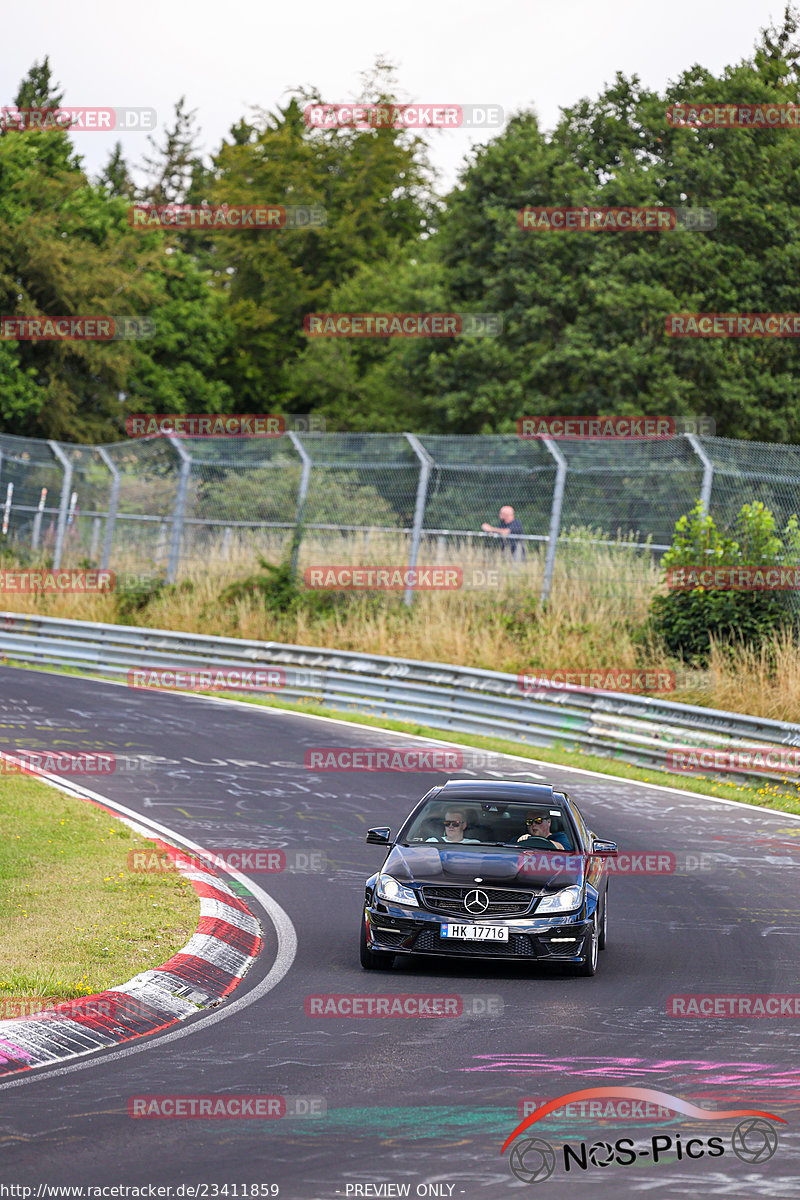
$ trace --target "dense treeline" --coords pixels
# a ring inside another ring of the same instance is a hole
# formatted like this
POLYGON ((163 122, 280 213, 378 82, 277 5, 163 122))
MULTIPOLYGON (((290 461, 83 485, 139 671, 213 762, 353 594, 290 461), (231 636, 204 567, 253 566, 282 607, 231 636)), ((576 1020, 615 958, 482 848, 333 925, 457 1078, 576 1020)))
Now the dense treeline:
MULTIPOLYGON (((601 95, 564 109, 555 131, 543 132, 533 112, 516 113, 500 134, 470 156, 453 191, 440 198, 424 139, 407 129, 310 129, 302 120, 305 104, 323 98, 302 90, 276 111, 259 111, 235 125, 209 162, 197 156, 195 118, 183 100, 140 171, 116 149, 99 179, 90 180, 64 131, 0 131, 0 314, 19 316, 101 313, 147 315, 156 327, 151 339, 108 343, 0 341, 0 431, 97 443, 122 437, 126 412, 317 412, 332 429, 482 433, 511 431, 518 415, 614 412, 710 416, 723 436, 800 443, 800 368, 793 339, 676 339, 665 336, 664 319, 668 312, 800 312, 800 129, 711 130, 671 127, 667 106, 683 102, 800 103, 798 15, 788 8, 780 28, 762 32, 752 57, 715 75, 697 64, 658 94, 619 74, 601 95), (502 336, 470 339, 306 339, 304 315, 323 311, 471 311, 503 314, 502 336), (718 224, 712 232, 563 233, 520 231, 516 212, 525 205, 657 205, 713 209, 718 224), (327 225, 299 230, 244 231, 132 230, 127 217, 132 203, 319 205, 327 211, 327 225)), ((57 106, 62 98, 47 59, 32 68, 13 101, 19 106, 57 106)), ((395 95, 392 70, 380 62, 363 83, 362 102, 388 102, 395 95)))

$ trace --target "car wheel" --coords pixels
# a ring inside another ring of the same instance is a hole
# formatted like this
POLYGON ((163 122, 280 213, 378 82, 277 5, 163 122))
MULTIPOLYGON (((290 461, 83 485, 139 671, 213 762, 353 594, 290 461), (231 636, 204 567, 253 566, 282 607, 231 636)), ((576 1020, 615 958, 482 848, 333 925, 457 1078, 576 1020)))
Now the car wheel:
POLYGON ((595 975, 598 961, 599 938, 598 917, 596 909, 592 921, 589 945, 583 961, 579 963, 576 969, 576 975, 584 977, 590 977, 595 975))
POLYGON ((392 967, 396 955, 386 952, 374 951, 368 947, 366 933, 366 923, 363 919, 361 923, 360 948, 360 960, 362 968, 369 970, 380 969, 388 969, 392 967))
POLYGON ((607 945, 607 914, 608 892, 608 884, 606 887, 603 898, 602 913, 600 924, 600 931, 598 945, 600 950, 605 950, 607 945))

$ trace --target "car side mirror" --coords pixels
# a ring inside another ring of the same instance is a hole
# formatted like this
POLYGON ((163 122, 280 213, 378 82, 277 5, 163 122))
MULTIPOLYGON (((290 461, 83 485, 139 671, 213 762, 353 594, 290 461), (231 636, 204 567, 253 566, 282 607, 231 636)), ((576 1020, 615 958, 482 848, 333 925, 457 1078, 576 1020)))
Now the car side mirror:
POLYGON ((383 845, 387 845, 391 844, 391 831, 389 827, 378 827, 368 830, 366 837, 366 842, 372 844, 383 845))
POLYGON ((617 856, 617 846, 616 842, 610 841, 599 840, 595 838, 592 842, 592 854, 602 856, 617 856))

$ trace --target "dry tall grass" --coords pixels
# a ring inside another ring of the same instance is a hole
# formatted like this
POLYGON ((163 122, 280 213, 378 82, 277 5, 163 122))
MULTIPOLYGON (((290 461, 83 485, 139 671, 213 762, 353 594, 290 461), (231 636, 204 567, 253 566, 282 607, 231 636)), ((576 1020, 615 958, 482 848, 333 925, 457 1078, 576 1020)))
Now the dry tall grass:
MULTIPOLYGON (((529 550, 524 564, 512 564, 503 554, 486 548, 432 542, 423 544, 420 566, 456 565, 464 571, 464 587, 457 591, 419 591, 409 611, 398 593, 383 593, 376 604, 375 594, 349 593, 346 604, 322 617, 301 606, 296 612, 272 614, 257 597, 221 605, 220 594, 227 585, 257 571, 257 551, 274 564, 281 560, 282 545, 248 535, 230 540, 222 555, 220 542, 207 545, 205 552, 183 563, 178 587, 153 598, 144 608, 122 619, 148 626, 359 651, 460 664, 511 672, 581 669, 615 666, 675 670, 678 684, 672 699, 790 721, 800 721, 800 642, 784 633, 757 651, 746 647, 730 651, 714 646, 709 671, 689 670, 641 635, 651 599, 662 577, 651 555, 619 546, 596 546, 577 539, 559 547, 550 602, 542 611, 539 600, 544 570, 544 546, 529 550)), ((408 541, 399 535, 308 533, 300 551, 300 577, 307 567, 326 565, 406 565, 408 541)), ((132 558, 115 564, 122 591, 107 595, 6 595, 3 608, 111 623, 120 621, 120 598, 134 577, 145 581, 157 575, 150 564, 132 558)))

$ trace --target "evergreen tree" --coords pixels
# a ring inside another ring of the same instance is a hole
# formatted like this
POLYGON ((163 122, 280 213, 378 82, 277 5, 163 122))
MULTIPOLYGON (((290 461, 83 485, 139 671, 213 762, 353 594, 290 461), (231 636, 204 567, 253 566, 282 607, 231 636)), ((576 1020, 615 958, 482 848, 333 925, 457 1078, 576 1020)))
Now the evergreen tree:
POLYGON ((19 108, 57 108, 61 106, 63 99, 63 92, 61 86, 53 82, 49 61, 49 56, 45 56, 41 63, 34 62, 27 75, 21 82, 13 104, 19 108))
POLYGON ((110 196, 127 198, 132 200, 135 196, 136 190, 128 165, 123 155, 121 142, 116 142, 107 163, 97 180, 97 184, 110 196))
POLYGON ((140 200, 156 205, 178 204, 185 202, 193 174, 198 164, 197 143, 200 137, 196 120, 196 110, 186 110, 186 97, 181 97, 175 107, 172 126, 164 130, 163 143, 160 147, 154 137, 147 137, 153 154, 144 158, 144 166, 149 170, 149 178, 140 195, 140 200))

